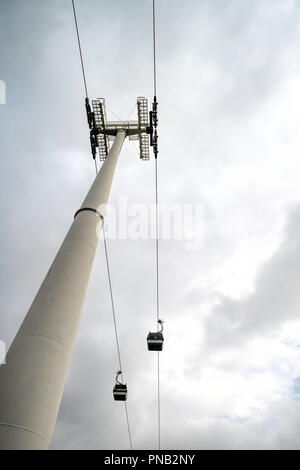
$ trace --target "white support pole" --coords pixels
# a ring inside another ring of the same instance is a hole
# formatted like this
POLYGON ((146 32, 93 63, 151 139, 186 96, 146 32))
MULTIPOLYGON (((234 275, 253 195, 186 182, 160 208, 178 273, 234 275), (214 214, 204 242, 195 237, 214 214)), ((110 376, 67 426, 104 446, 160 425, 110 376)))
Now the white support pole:
POLYGON ((52 436, 60 404, 81 312, 98 241, 96 230, 98 224, 103 222, 103 216, 96 209, 107 202, 118 157, 126 135, 125 131, 119 131, 107 158, 104 163, 80 209, 76 214, 70 229, 57 254, 7 354, 6 361, 0 368, 0 449, 48 449, 52 436))

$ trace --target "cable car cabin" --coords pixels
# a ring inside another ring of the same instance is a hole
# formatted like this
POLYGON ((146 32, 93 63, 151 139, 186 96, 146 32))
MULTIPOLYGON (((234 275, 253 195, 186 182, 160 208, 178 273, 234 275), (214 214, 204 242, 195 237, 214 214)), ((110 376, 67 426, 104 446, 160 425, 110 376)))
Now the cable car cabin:
POLYGON ((153 332, 155 333, 149 332, 148 336, 147 337, 148 350, 151 351, 162 351, 163 347, 164 338, 162 332, 153 332))
POLYGON ((116 384, 114 387, 113 392, 114 400, 117 401, 126 401, 127 399, 127 385, 125 384, 116 383, 116 384))

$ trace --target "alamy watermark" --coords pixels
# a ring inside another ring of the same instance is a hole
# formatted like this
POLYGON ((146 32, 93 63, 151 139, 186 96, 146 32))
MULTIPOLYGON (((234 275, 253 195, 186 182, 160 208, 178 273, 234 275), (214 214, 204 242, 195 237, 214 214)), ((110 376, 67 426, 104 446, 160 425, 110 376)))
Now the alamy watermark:
POLYGON ((6 85, 4 81, 2 80, 0 80, 0 104, 6 104, 6 85))
POLYGON ((6 362, 6 346, 5 342, 4 342, 0 340, 0 367, 1 365, 1 364, 5 364, 6 362))
MULTIPOLYGON (((148 205, 140 203, 128 204, 126 197, 120 197, 118 201, 117 205, 109 204, 103 204, 97 208, 98 212, 104 217, 104 228, 106 237, 110 239, 119 239, 144 240, 156 238, 156 204, 148 205)), ((161 204, 158 207, 158 238, 161 240, 180 240, 184 242, 186 249, 191 250, 198 250, 203 247, 204 239, 204 209, 202 204, 178 204, 173 205, 161 204)), ((99 222, 97 229, 97 235, 100 236, 102 229, 102 222, 99 222)))

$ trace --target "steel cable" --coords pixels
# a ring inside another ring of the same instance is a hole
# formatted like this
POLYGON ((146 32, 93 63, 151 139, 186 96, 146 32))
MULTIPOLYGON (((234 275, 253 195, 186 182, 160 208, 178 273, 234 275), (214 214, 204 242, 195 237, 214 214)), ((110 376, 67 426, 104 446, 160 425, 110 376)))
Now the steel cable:
MULTIPOLYGON (((113 295, 112 285, 110 271, 107 247, 104 226, 103 227, 103 233, 105 253, 109 285, 110 296, 112 308, 114 325, 118 356, 119 368, 121 372, 122 383, 123 381, 122 366, 121 359, 120 348, 118 336, 117 324, 115 312, 115 307, 113 295)), ((83 59, 80 37, 74 0, 72 0, 72 4, 77 36, 82 72, 83 79, 86 96, 88 99, 88 94, 86 77, 83 59)), ((129 419, 127 404, 125 400, 125 408, 127 425, 130 447, 131 451, 133 449, 132 444, 131 431, 129 419)), ((97 163, 95 158, 95 171, 97 176, 98 172, 97 163)))
POLYGON ((72 0, 72 3, 74 18, 76 29, 78 45, 80 56, 82 72, 85 90, 86 98, 88 98, 88 92, 86 78, 84 65, 82 51, 80 38, 78 25, 76 11, 75 7, 74 0, 72 0))
MULTIPOLYGON (((155 200, 156 208, 155 212, 156 234, 156 243, 155 241, 156 249, 156 316, 158 321, 160 317, 159 292, 159 214, 158 207, 159 209, 158 200, 158 176, 157 153, 155 156, 155 200)), ((153 80, 154 96, 154 100, 156 103, 157 85, 157 79, 156 56, 156 21, 155 0, 153 0, 152 5, 153 38, 153 80)), ((158 436, 158 448, 160 451, 161 445, 161 417, 160 394, 160 361, 159 352, 157 352, 157 414, 158 436)), ((155 125, 156 128, 156 122, 155 125)))

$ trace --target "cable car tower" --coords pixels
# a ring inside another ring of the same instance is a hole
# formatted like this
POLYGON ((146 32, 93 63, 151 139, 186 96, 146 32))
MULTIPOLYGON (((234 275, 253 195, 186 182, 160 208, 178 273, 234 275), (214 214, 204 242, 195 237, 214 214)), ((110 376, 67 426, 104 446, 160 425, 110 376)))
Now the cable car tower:
POLYGON ((99 158, 102 162, 108 157, 109 142, 114 141, 119 131, 124 131, 130 140, 139 140, 140 158, 145 161, 149 160, 149 144, 153 147, 155 156, 157 156, 157 133, 156 129, 157 123, 157 102, 153 103, 153 107, 148 116, 148 100, 143 97, 138 97, 137 102, 138 120, 134 121, 107 121, 105 103, 104 97, 92 101, 92 110, 88 98, 85 99, 85 103, 88 123, 90 130, 90 136, 91 150, 93 158, 95 161, 98 147, 99 158))
POLYGON ((99 223, 103 226, 105 214, 98 208, 107 203, 118 158, 123 144, 126 137, 139 140, 141 160, 149 160, 149 146, 153 147, 155 156, 157 156, 157 104, 153 105, 149 114, 147 99, 140 96, 137 100, 138 121, 107 121, 104 99, 97 99, 92 102, 92 110, 87 98, 85 103, 90 131, 91 150, 94 160, 98 149, 99 157, 103 164, 80 208, 76 211, 73 222, 6 356, 6 363, 0 366, 0 449, 47 449, 50 444, 60 404, 76 334, 98 241, 97 228, 99 223), (109 150, 109 141, 114 142, 109 150))

